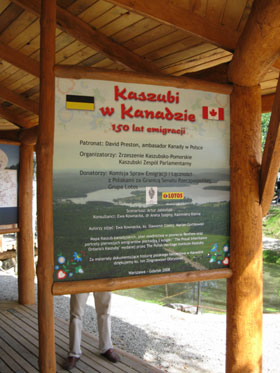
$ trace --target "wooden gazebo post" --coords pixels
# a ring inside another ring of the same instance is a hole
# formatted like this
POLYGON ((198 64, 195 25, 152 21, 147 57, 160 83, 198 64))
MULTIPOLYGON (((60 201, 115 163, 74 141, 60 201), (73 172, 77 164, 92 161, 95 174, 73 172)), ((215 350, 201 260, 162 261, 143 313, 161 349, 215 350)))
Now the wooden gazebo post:
POLYGON ((261 93, 259 85, 261 78, 279 55, 280 39, 280 26, 278 18, 274 16, 280 12, 280 4, 278 0, 265 1, 255 0, 249 17, 244 30, 240 38, 229 68, 229 78, 235 84, 231 98, 231 268, 233 272, 232 278, 228 280, 227 329, 227 373, 260 373, 262 369, 262 313, 263 309, 262 264, 262 225, 263 207, 261 203, 261 161, 261 93))
POLYGON ((262 356, 262 309, 263 305, 262 286, 262 210, 259 200, 259 175, 261 159, 261 134, 260 127, 261 105, 261 92, 258 86, 251 88, 235 86, 231 98, 231 268, 234 274, 228 281, 227 296, 228 300, 227 309, 227 372, 250 372, 254 373, 261 372, 262 356))
POLYGON ((38 308, 39 330, 39 362, 40 372, 45 373, 56 373, 56 367, 54 325, 53 298, 51 289, 53 280, 53 225, 52 202, 52 174, 54 126, 54 94, 55 84, 54 73, 55 53, 56 19, 56 0, 41 0, 41 28, 40 51, 40 113, 39 130, 37 148, 37 169, 38 175, 37 179, 38 187, 37 197, 38 201, 38 264, 37 268, 38 284, 38 308))
POLYGON ((18 236, 18 298, 20 304, 35 304, 34 263, 33 236, 32 221, 32 200, 33 168, 33 152, 34 148, 33 144, 22 142, 20 149, 20 163, 19 186, 19 226, 20 230, 18 236))

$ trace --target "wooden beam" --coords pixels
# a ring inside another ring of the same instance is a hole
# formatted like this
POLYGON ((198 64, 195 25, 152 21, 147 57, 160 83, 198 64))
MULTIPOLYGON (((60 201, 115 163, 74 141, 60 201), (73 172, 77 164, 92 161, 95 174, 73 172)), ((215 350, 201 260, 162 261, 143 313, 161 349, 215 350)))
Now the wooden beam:
POLYGON ((79 293, 93 291, 110 291, 156 285, 160 285, 170 283, 180 283, 222 279, 223 278, 230 278, 232 274, 231 270, 227 268, 223 269, 199 271, 165 274, 161 274, 146 276, 135 276, 119 278, 106 279, 81 281, 59 282, 54 283, 52 289, 53 295, 58 295, 79 293))
POLYGON ((32 127, 32 124, 27 120, 7 109, 0 106, 0 116, 17 126, 21 128, 27 128, 32 127))
POLYGON ((35 60, 16 50, 0 42, 0 58, 1 58, 13 65, 37 77, 41 76, 40 75, 40 67, 39 63, 35 60))
MULTIPOLYGON (((112 2, 143 15, 149 17, 153 18, 160 22, 172 25, 181 30, 192 33, 208 42, 218 45, 225 49, 234 50, 240 35, 230 30, 225 30, 225 27, 217 24, 212 25, 209 20, 199 16, 194 13, 179 9, 179 8, 168 3, 168 12, 166 7, 162 7, 160 0, 150 1, 148 7, 142 5, 148 1, 138 1, 133 3, 129 0, 123 0, 119 1, 109 0, 112 2), (158 13, 150 14, 155 9, 160 11, 158 13), (173 11, 177 17, 170 17, 173 11)), ((0 42, 0 57, 23 70, 35 76, 39 77, 39 63, 35 60, 0 42)), ((90 42, 89 46, 105 54, 109 52, 108 57, 114 60, 118 61, 118 56, 114 57, 111 52, 112 40, 98 32, 96 35, 86 35, 91 34, 95 31, 91 28, 84 36, 88 36, 86 40, 90 42), (97 35, 101 35, 99 45, 93 45, 93 39, 98 41, 97 35), (103 47, 107 49, 104 52, 103 47), (104 40, 107 42, 103 45, 104 40)), ((57 7, 62 13, 61 28, 64 17, 67 23, 63 27, 68 25, 72 30, 73 34, 65 28, 66 31, 78 40, 80 32, 78 24, 76 28, 70 24, 77 19, 79 24, 83 22, 62 8, 57 7), (68 20, 66 17, 70 15, 68 20)), ((34 0, 12 0, 28 10, 38 15, 40 14, 40 3, 34 0)), ((128 66, 133 70, 138 71, 149 71, 159 73, 158 69, 136 55, 140 61, 140 69, 137 70, 137 64, 132 66, 133 62, 128 66), (152 66, 150 71, 149 67, 145 70, 141 69, 142 63, 152 66)), ((113 52, 116 48, 116 52, 122 59, 122 51, 129 51, 114 42, 113 52), (122 49, 118 51, 118 46, 122 49)), ((280 69, 280 59, 275 60, 275 67, 280 69)), ((85 23, 87 29, 90 27, 85 23)), ((123 58, 127 64, 126 58, 123 58)))
POLYGON ((56 373, 56 363, 54 329, 54 321, 53 298, 51 291, 54 267, 53 246, 53 224, 52 201, 52 186, 54 126, 55 84, 54 74, 55 54, 56 20, 56 0, 42 0, 40 27, 41 31, 40 44, 40 117, 37 153, 37 195, 38 217, 38 263, 37 267, 38 289, 38 313, 39 335, 39 370, 43 373, 56 373))
POLYGON ((18 228, 3 228, 1 229, 0 227, 0 234, 16 233, 17 233, 21 230, 18 228))
POLYGON ((262 211, 259 202, 259 186, 261 155, 261 128, 260 124, 261 110, 261 91, 259 86, 251 87, 244 87, 234 86, 231 98, 231 126, 230 164, 231 168, 230 237, 230 267, 234 273, 228 281, 227 294, 227 339, 226 372, 231 373, 236 372, 261 373, 262 365, 262 309, 263 305, 262 256, 262 211))
MULTIPOLYGON (((114 61, 119 63, 135 71, 158 73, 158 68, 144 58, 143 58, 132 52, 128 49, 117 43, 100 32, 94 29, 88 24, 76 16, 75 16, 68 11, 58 6, 56 7, 57 17, 57 25, 64 31, 65 31, 78 40, 82 42, 86 45, 103 54, 114 61)), ((40 1, 36 0, 11 0, 25 9, 34 13, 40 17, 40 1)))
POLYGON ((0 86, 0 97, 9 102, 15 104, 15 105, 31 112, 37 115, 39 114, 39 104, 36 102, 28 99, 2 86, 0 86))
POLYGON ((273 64, 273 68, 277 69, 275 70, 280 70, 280 58, 277 58, 275 62, 273 64))
POLYGON ((280 79, 278 79, 278 83, 273 105, 266 141, 264 150, 263 154, 261 170, 261 188, 260 192, 261 198, 261 204, 263 211, 263 217, 268 213, 274 193, 274 189, 278 171, 280 167, 280 79))
POLYGON ((228 77, 228 70, 229 64, 225 63, 220 65, 206 69, 201 71, 189 73, 185 74, 184 76, 195 79, 199 79, 202 80, 215 82, 221 84, 230 84, 228 77))
POLYGON ((203 39, 208 42, 215 44, 227 50, 234 50, 237 44, 240 34, 240 33, 223 25, 211 22, 209 18, 199 16, 193 12, 181 8, 174 2, 169 1, 168 3, 163 5, 162 0, 107 0, 110 2, 131 11, 153 19, 161 23, 176 27, 176 28, 192 34, 203 39))
POLYGON ((20 130, 18 129, 14 130, 4 130, 0 131, 0 140, 2 142, 1 140, 5 140, 18 142, 18 144, 20 144, 19 140, 20 130))
POLYGON ((229 77, 231 81, 241 86, 254 86, 260 83, 261 79, 274 62, 279 57, 280 39, 280 26, 278 17, 276 15, 280 13, 280 2, 276 0, 265 1, 261 0, 255 0, 249 17, 239 41, 229 68, 229 77))
POLYGON ((179 88, 186 88, 228 94, 230 94, 232 90, 232 85, 228 84, 222 84, 193 79, 186 77, 178 77, 147 74, 115 70, 110 70, 95 68, 78 66, 64 65, 55 65, 55 75, 58 77, 74 79, 86 79, 109 80, 114 80, 124 82, 132 82, 141 84, 152 84, 166 86, 171 86, 179 88))
POLYGON ((266 95, 262 96, 262 113, 264 113, 271 112, 272 110, 275 94, 268 94, 270 95, 266 95))

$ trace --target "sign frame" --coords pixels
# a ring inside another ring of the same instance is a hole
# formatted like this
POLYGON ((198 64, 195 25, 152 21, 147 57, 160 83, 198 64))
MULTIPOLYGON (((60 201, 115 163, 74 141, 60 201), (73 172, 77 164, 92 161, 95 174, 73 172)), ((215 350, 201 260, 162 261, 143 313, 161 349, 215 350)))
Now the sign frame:
MULTIPOLYGON (((232 274, 231 268, 224 268, 222 269, 217 269, 183 272, 179 272, 162 274, 133 276, 127 277, 117 277, 105 279, 85 280, 61 282, 54 282, 52 288, 53 295, 57 295, 93 291, 106 291, 162 284, 184 282, 190 282, 210 280, 224 278, 230 278, 232 274)), ((110 71, 101 69, 87 68, 72 66, 55 66, 55 73, 56 77, 75 79, 84 79, 107 80, 119 82, 123 82, 158 85, 177 88, 183 88, 227 94, 230 95, 232 89, 231 85, 220 84, 181 77, 179 78, 175 77, 153 76, 147 74, 143 74, 119 71, 110 71)))

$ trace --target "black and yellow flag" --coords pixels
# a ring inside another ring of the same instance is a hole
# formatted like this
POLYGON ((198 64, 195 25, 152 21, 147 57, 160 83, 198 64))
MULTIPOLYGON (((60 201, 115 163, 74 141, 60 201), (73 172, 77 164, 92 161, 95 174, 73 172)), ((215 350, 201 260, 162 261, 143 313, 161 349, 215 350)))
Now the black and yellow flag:
POLYGON ((68 95, 66 95, 66 109, 83 110, 89 110, 93 111, 94 109, 94 97, 92 96, 69 95, 68 95))

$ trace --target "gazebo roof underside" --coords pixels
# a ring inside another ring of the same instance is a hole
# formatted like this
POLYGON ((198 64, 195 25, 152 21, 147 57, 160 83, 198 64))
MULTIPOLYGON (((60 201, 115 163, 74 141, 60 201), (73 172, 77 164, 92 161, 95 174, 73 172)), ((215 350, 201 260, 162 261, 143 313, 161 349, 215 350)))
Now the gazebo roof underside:
MULTIPOLYGON (((107 69, 146 72, 176 76, 187 76, 227 83, 227 68, 252 8, 253 0, 230 1, 224 0, 168 0, 164 1, 130 0, 57 0, 56 64, 76 65, 107 69)), ((38 124, 39 96, 40 22, 40 0, 0 0, 0 130, 8 130, 33 127, 38 124)), ((261 80, 262 97, 274 95, 279 73, 280 59, 274 62, 269 70, 264 73, 261 80)))

